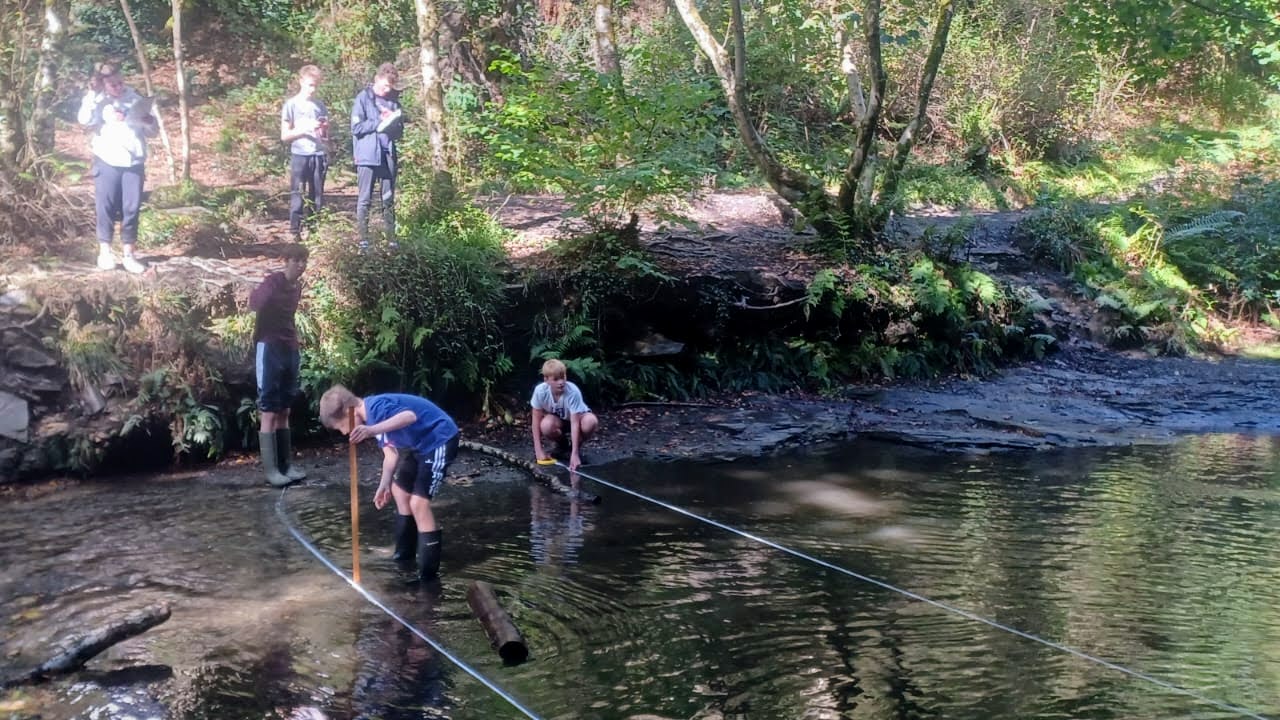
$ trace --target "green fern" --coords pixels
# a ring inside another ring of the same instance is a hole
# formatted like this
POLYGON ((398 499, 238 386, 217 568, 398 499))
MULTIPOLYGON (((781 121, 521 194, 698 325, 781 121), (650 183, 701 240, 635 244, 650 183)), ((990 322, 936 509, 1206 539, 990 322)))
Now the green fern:
POLYGON ((1168 243, 1211 234, 1216 234, 1247 217, 1246 213, 1232 210, 1223 210, 1207 214, 1189 222, 1166 230, 1163 240, 1168 243))

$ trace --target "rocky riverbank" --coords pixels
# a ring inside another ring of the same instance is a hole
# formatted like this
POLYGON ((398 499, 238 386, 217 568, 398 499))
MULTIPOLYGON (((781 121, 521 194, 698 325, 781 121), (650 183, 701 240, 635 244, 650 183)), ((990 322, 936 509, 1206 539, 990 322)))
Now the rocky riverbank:
MULTIPOLYGON (((1012 226, 1025 213, 1008 213, 978 221, 959 253, 986 273, 1041 292, 1052 308, 1039 318, 1058 339, 1058 350, 1039 362, 1013 366, 987 378, 954 377, 925 383, 875 383, 848 388, 835 398, 792 393, 724 395, 702 403, 634 404, 602 409, 603 431, 590 452, 592 464, 629 457, 731 459, 832 440, 872 438, 964 453, 1167 442, 1184 433, 1229 432, 1280 434, 1280 362, 1234 358, 1157 358, 1103 348, 1091 306, 1080 303, 1067 278, 1032 264, 1009 239, 1012 226)), ((256 239, 270 234, 238 237, 212 249, 202 245, 149 254, 146 274, 96 273, 89 262, 7 264, 0 299, 0 483, 41 476, 82 458, 90 468, 117 445, 126 427, 156 436, 157 456, 166 454, 171 428, 139 427, 133 417, 146 409, 128 389, 139 384, 110 368, 97 368, 92 377, 77 374, 67 357, 68 318, 76 329, 123 321, 118 308, 131 302, 144 342, 130 351, 155 357, 189 343, 212 320, 245 317, 247 291, 274 265, 280 244, 256 239)), ((776 209, 764 193, 723 193, 691 210, 702 231, 680 234, 652 224, 639 227, 644 246, 682 279, 682 291, 759 307, 802 291, 818 260, 805 253, 805 238, 781 226, 776 209)), ((516 272, 536 275, 566 216, 555 199, 491 201, 490 211, 515 232, 508 254, 516 272)), ((205 363, 231 401, 252 394, 252 376, 244 351, 210 336, 207 345, 185 351, 205 363)), ((513 425, 472 425, 467 435, 519 453, 528 452, 527 419, 516 416, 513 425)), ((919 216, 898 222, 902 243, 955 218, 919 216)), ((242 465, 234 452, 225 466, 242 465)), ((683 302, 667 291, 665 302, 683 302)))

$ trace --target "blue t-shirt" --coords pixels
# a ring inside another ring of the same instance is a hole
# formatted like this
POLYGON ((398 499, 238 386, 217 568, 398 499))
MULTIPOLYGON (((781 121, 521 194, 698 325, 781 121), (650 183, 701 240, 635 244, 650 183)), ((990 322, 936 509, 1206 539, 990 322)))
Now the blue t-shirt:
POLYGON ((382 394, 365 397, 366 424, 372 426, 407 410, 415 412, 416 420, 408 426, 378 436, 380 446, 412 450, 424 455, 432 453, 458 433, 457 425, 446 413, 433 403, 421 397, 407 394, 382 394))

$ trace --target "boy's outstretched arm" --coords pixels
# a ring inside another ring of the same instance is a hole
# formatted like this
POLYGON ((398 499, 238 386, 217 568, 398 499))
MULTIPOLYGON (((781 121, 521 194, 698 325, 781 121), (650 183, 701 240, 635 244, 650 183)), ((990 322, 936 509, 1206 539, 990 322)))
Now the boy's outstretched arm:
POLYGON ((535 455, 537 460, 547 460, 548 456, 544 452, 542 447, 541 428, 542 419, 545 415, 544 411, 536 407, 532 408, 531 417, 533 444, 535 455))
POLYGON ((394 473, 398 463, 398 450, 390 446, 383 446, 384 455, 382 465, 379 485, 374 496, 375 507, 380 510, 384 507, 391 496, 391 485, 394 473))

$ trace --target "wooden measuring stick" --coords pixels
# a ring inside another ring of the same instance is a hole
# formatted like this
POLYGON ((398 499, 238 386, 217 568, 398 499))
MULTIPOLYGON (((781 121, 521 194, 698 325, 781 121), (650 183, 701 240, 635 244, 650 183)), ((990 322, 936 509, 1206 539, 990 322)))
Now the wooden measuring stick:
MULTIPOLYGON (((353 560, 352 567, 352 577, 355 584, 360 584, 359 543, 358 479, 357 443, 349 441, 350 486, 351 530, 353 560)), ((355 417, 354 408, 348 408, 348 414, 349 432, 355 428, 355 417)))

